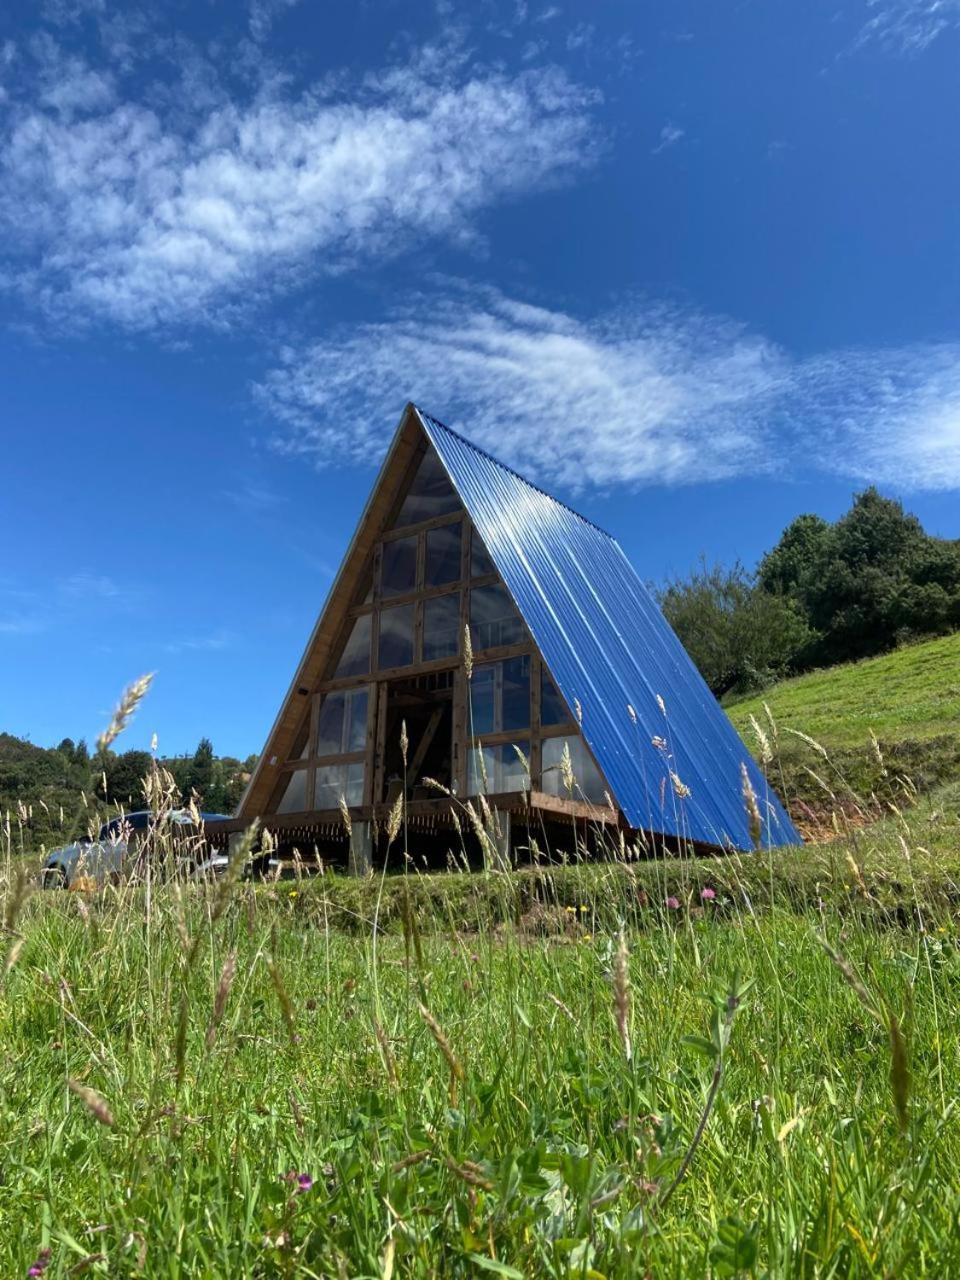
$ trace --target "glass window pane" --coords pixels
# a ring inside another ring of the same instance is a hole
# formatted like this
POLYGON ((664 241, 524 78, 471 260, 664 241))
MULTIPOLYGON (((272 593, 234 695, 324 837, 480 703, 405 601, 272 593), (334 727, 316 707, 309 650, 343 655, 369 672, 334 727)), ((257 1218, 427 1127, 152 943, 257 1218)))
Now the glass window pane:
POLYGON ((445 657, 455 656, 459 650, 460 593, 451 594, 424 601, 423 652, 422 656, 424 661, 445 657))
POLYGON ((467 795, 481 794, 492 795, 529 789, 529 777, 527 768, 516 752, 520 752, 529 761, 529 741, 522 740, 514 744, 503 744, 492 746, 482 745, 478 748, 472 748, 469 754, 467 795))
POLYGON ((369 696, 367 688, 348 691, 346 698, 343 739, 343 751, 348 752, 361 751, 365 749, 366 743, 368 707, 369 696))
POLYGON ((333 673, 334 678, 343 676, 368 674, 370 667, 371 625, 371 614, 358 616, 354 623, 343 650, 339 661, 333 673))
POLYGON ((554 737, 542 739, 542 768, 541 789, 548 794, 589 801, 600 804, 605 803, 605 785, 584 741, 579 735, 567 737, 554 737), (569 748, 571 769, 573 777, 572 791, 563 775, 562 761, 565 744, 569 748))
POLYGON ((343 727, 347 692, 339 691, 326 694, 321 704, 318 721, 318 729, 317 754, 321 756, 339 754, 342 750, 343 727))
POLYGON ((298 812, 303 812, 308 808, 306 795, 307 769, 300 769, 291 773, 274 812, 280 814, 298 812))
POLYGON ((541 668, 541 726, 552 726, 566 723, 573 720, 552 678, 545 668, 541 668))
POLYGON ((439 586, 458 581, 460 577, 461 539, 461 525, 460 522, 427 531, 424 586, 439 586))
POLYGON ((530 659, 527 654, 498 664, 501 668, 501 700, 499 729, 507 730, 528 729, 530 722, 530 659))
POLYGON ((495 731, 496 707, 496 664, 486 664, 475 667, 468 688, 471 717, 469 732, 474 737, 495 731))
POLYGON ((364 765, 360 762, 318 766, 316 772, 316 809, 338 809, 341 795, 349 807, 361 804, 363 799, 364 765))
POLYGON ((382 555, 381 586, 382 594, 386 597, 410 593, 416 589, 417 550, 418 538, 414 536, 384 541, 382 555))
POLYGON ((424 456, 401 508, 396 522, 397 526, 414 523, 459 510, 462 506, 435 451, 432 446, 424 456))
POLYGON ((517 643, 525 638, 524 625, 505 588, 500 583, 471 590, 470 621, 473 649, 478 651, 497 646, 517 643))
POLYGON ((318 720, 317 755, 323 756, 363 750, 366 742, 368 698, 368 688, 332 692, 326 695, 321 704, 318 720))
POLYGON ((414 604, 407 604, 400 606, 382 609, 380 617, 379 650, 379 665, 381 669, 409 665, 413 662, 414 604))
POLYGON ((471 547, 471 577, 480 577, 497 572, 495 566, 479 534, 474 530, 472 534, 471 547))

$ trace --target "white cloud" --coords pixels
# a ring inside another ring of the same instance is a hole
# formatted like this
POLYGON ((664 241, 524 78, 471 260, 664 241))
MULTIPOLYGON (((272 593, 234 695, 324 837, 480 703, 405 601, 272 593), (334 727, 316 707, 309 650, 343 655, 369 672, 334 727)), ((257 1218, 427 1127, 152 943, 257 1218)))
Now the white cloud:
POLYGON ((218 632, 207 635, 187 636, 167 643, 163 646, 165 652, 174 655, 191 652, 219 652, 231 646, 235 638, 228 632, 218 632))
POLYGON ((295 6, 300 0, 251 0, 249 11, 249 27, 252 38, 257 41, 264 40, 270 33, 274 20, 286 10, 295 6))
POLYGON ((800 444, 809 439, 819 445, 823 467, 866 481, 881 483, 905 490, 950 490, 960 488, 960 344, 947 343, 886 350, 843 352, 810 360, 798 369, 791 412, 800 444))
POLYGON ((567 486, 688 482, 765 469, 763 409, 790 373, 779 350, 728 322, 644 305, 588 323, 489 292, 470 291, 457 296, 419 298, 384 323, 366 325, 300 352, 292 351, 255 389, 260 402, 285 428, 275 441, 280 449, 308 455, 321 465, 329 461, 365 462, 381 453, 405 400, 411 398, 522 471, 567 486))
POLYGON ((19 636, 35 634, 43 630, 44 624, 42 620, 36 616, 19 613, 0 615, 0 636, 19 636))
POLYGON ((685 135, 685 130, 675 124, 668 122, 661 130, 658 145, 652 149, 652 154, 656 155, 672 146, 681 140, 685 135))
POLYGON ((117 599, 121 594, 121 587, 107 575, 93 572, 89 570, 79 570, 59 583, 59 590, 64 596, 81 599, 117 599))
POLYGON ((913 54, 922 52, 939 38, 946 31, 960 26, 960 0, 867 0, 871 15, 862 28, 858 43, 863 44, 875 40, 904 53, 913 54))
POLYGON ((723 318, 640 303, 588 322, 486 291, 466 290, 415 298, 384 321, 340 332, 303 350, 291 349, 254 390, 261 407, 280 424, 273 441, 278 450, 308 457, 318 466, 368 462, 381 456, 404 402, 410 398, 532 478, 570 488, 692 483, 744 475, 826 472, 906 489, 960 489, 960 345, 836 353, 803 361, 723 318))
POLYGON ((137 330, 180 322, 228 322, 234 308, 277 286, 301 285, 312 273, 342 271, 362 259, 396 253, 425 237, 471 238, 476 214, 490 205, 548 184, 589 162, 593 137, 589 95, 554 67, 509 74, 468 68, 461 59, 432 57, 428 49, 413 63, 369 77, 351 92, 262 95, 245 105, 225 100, 218 88, 193 82, 185 105, 170 91, 155 104, 116 97, 109 77, 73 59, 61 59, 55 87, 45 81, 8 105, 0 130, 0 232, 15 284, 31 302, 62 318, 103 317, 137 330))

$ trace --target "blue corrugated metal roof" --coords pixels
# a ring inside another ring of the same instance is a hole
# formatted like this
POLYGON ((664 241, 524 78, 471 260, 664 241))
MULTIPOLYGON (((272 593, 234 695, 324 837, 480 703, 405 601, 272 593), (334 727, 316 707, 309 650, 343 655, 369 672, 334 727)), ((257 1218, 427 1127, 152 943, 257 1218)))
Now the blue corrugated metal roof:
POLYGON ((764 844, 800 844, 799 835, 740 738, 615 539, 419 409, 419 417, 569 706, 582 709, 582 732, 627 821, 635 827, 744 850, 752 848, 742 793, 741 764, 745 762, 764 817, 764 844), (680 797, 674 777, 690 790, 680 797))

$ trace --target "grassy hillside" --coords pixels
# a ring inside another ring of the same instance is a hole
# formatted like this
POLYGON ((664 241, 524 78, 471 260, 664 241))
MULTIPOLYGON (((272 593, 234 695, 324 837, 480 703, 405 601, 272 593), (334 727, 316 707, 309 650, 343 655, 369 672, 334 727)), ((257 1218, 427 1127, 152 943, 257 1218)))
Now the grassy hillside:
POLYGON ((881 657, 817 672, 781 683, 759 695, 726 706, 732 721, 753 749, 758 748, 751 716, 770 734, 777 759, 768 763, 767 773, 808 835, 839 812, 863 820, 891 802, 903 807, 919 794, 960 780, 960 638, 958 634, 907 647, 881 657), (769 707, 777 732, 772 732, 764 707, 769 707), (823 756, 802 734, 815 740, 827 753, 823 756))
POLYGON ((782 683, 760 695, 729 704, 730 717, 741 732, 748 732, 751 713, 765 723, 763 704, 768 704, 778 725, 801 730, 829 747, 849 747, 867 744, 871 728, 880 740, 926 739, 960 730, 960 633, 906 647, 880 657, 813 673, 782 683))

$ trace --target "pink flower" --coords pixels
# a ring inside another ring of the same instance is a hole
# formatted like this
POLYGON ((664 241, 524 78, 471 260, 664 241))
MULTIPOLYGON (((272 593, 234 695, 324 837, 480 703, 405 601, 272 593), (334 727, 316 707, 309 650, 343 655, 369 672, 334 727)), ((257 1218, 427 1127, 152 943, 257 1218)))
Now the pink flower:
POLYGON ((310 1174, 290 1170, 281 1176, 281 1180, 295 1186, 296 1194, 303 1194, 311 1190, 313 1183, 313 1179, 310 1174))
POLYGON ((666 898, 666 907, 672 910, 678 910, 680 907, 680 902, 676 897, 671 895, 666 898))
POLYGON ((45 1272, 51 1261, 51 1248, 42 1248, 34 1262, 29 1268, 27 1272, 27 1277, 39 1277, 45 1272))
POLYGON ((716 891, 710 887, 704 887, 701 891, 701 899, 705 901, 713 901, 716 897, 716 891))

